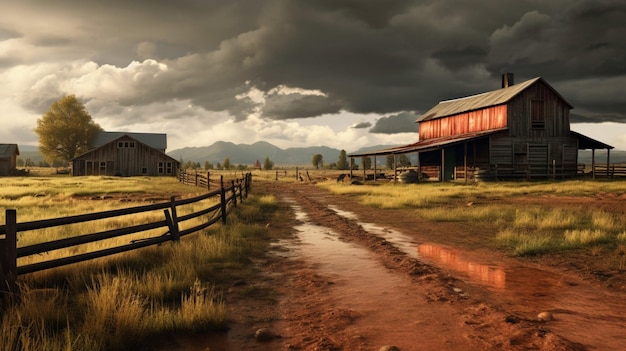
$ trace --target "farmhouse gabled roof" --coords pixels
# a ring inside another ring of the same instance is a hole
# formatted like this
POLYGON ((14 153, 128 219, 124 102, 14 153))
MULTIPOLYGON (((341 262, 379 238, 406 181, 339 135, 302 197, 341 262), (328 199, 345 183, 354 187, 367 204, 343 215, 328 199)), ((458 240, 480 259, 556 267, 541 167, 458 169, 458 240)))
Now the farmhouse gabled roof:
POLYGON ((107 132, 103 131, 99 132, 94 141, 90 144, 90 149, 97 148, 126 135, 143 143, 155 149, 160 150, 166 150, 167 146, 167 135, 163 133, 142 133, 120 132, 107 132))
POLYGON ((180 165, 180 161, 177 160, 168 155, 161 149, 156 148, 151 146, 132 136, 134 134, 146 134, 144 133, 120 133, 118 137, 111 140, 99 146, 90 148, 89 150, 73 158, 72 160, 80 158, 110 143, 115 143, 119 139, 125 136, 127 136, 139 143, 144 144, 152 148, 157 152, 164 155, 170 159, 180 165))
POLYGON ((537 77, 527 81, 504 88, 471 96, 449 100, 442 101, 418 118, 416 122, 421 122, 440 118, 490 107, 500 105, 508 102, 523 91, 537 82, 541 82, 549 88, 562 100, 571 108, 573 107, 553 88, 541 77, 537 77))
POLYGON ((20 155, 18 145, 16 144, 0 144, 0 157, 9 157, 15 155, 20 155))

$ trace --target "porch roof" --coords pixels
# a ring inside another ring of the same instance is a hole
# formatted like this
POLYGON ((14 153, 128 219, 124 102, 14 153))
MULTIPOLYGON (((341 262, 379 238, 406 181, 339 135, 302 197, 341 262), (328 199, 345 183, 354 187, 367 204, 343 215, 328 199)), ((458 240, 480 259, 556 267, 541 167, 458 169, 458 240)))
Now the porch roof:
POLYGON ((390 148, 360 153, 356 153, 348 155, 350 157, 377 156, 382 155, 403 154, 413 152, 424 152, 436 150, 456 144, 480 139, 508 130, 508 128, 502 128, 500 129, 471 133, 446 137, 429 139, 417 142, 412 144, 390 148))

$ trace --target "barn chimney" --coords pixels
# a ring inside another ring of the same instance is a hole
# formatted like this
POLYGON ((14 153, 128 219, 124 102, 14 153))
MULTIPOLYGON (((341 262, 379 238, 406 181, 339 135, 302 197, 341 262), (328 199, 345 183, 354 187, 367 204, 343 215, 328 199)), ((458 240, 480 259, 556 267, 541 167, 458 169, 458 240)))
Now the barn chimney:
POLYGON ((510 86, 514 85, 514 74, 512 73, 504 73, 502 76, 502 88, 506 88, 510 86))

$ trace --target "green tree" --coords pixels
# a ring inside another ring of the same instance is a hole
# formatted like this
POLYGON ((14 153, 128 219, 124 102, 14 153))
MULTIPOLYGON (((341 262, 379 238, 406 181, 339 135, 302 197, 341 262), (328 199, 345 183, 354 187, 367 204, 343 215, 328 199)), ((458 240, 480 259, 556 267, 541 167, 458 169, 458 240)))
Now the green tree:
POLYGON ((230 160, 229 158, 225 158, 223 164, 223 169, 225 170, 229 170, 231 167, 230 160))
POLYGON ((386 159, 386 167, 389 169, 394 169, 394 155, 388 155, 386 159))
POLYGON ((270 157, 266 157, 264 161, 264 166, 262 167, 266 170, 272 170, 274 166, 274 162, 273 162, 268 158, 270 157))
POLYGON ((372 161, 370 157, 366 156, 365 156, 361 158, 362 162, 363 169, 367 170, 371 169, 372 165, 372 161))
POLYGON ((405 154, 401 154, 399 155, 398 156, 398 164, 400 167, 404 167, 411 166, 411 163, 407 155, 405 154))
POLYGON ((340 170, 345 170, 349 169, 349 165, 347 159, 347 154, 345 150, 341 150, 339 156, 338 161, 336 167, 340 170))
POLYGON ((46 160, 50 163, 57 161, 66 162, 87 151, 90 143, 92 142, 102 128, 94 122, 82 103, 78 101, 74 95, 68 95, 53 103, 49 109, 41 118, 37 120, 37 126, 35 131, 39 138, 39 149, 46 160))
POLYGON ((222 165, 218 162, 217 161, 215 168, 219 170, 220 169, 222 169, 222 165))
POLYGON ((322 167, 323 167, 323 156, 320 154, 314 154, 312 158, 312 163, 315 168, 318 169, 322 167))
POLYGON ((204 170, 209 170, 213 169, 213 165, 208 161, 205 161, 204 164, 204 170))

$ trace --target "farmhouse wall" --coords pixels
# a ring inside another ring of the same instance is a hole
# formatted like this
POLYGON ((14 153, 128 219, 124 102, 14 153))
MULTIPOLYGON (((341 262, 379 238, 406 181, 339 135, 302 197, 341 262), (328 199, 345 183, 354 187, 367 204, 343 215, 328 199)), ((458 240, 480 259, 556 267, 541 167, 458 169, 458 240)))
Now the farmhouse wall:
POLYGON ((178 162, 161 152, 128 136, 124 136, 106 144, 74 159, 73 162, 73 175, 100 175, 123 176, 134 176, 143 175, 148 176, 175 175, 177 171, 178 162))

